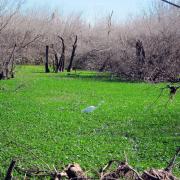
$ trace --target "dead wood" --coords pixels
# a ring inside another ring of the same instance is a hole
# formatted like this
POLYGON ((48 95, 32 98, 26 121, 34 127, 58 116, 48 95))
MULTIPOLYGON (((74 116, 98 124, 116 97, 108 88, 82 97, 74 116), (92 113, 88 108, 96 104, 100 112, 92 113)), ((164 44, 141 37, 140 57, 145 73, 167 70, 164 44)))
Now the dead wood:
POLYGON ((6 174, 5 180, 11 180, 13 177, 13 171, 15 167, 16 161, 14 160, 12 160, 6 174))
POLYGON ((142 177, 143 180, 178 180, 175 176, 171 175, 173 174, 164 170, 149 169, 151 170, 147 171, 144 171, 144 172, 141 177, 142 177))
POLYGON ((77 44, 78 38, 76 34, 75 40, 73 46, 72 52, 69 65, 67 69, 67 72, 70 72, 72 68, 73 61, 74 59, 77 46, 77 44))
POLYGON ((169 4, 178 8, 180 8, 180 5, 174 3, 166 0, 161 0, 164 2, 169 4))
POLYGON ((11 52, 8 59, 3 63, 3 68, 2 77, 3 75, 2 79, 7 79, 11 76, 13 75, 11 73, 13 72, 14 62, 14 57, 13 59, 15 51, 15 50, 17 46, 16 43, 15 43, 11 52), (10 65, 11 63, 11 67, 10 69, 10 65))
POLYGON ((52 46, 51 46, 53 50, 55 60, 54 61, 54 72, 57 73, 59 68, 59 63, 57 51, 55 49, 53 43, 52 46))
POLYGON ((49 68, 49 64, 48 66, 49 62, 49 46, 47 44, 46 48, 46 52, 45 65, 45 73, 49 73, 50 72, 49 68))
POLYGON ((144 171, 144 172, 141 177, 142 177, 143 180, 175 180, 179 179, 175 177, 172 173, 173 168, 177 157, 180 151, 180 148, 178 148, 174 156, 171 160, 167 167, 163 169, 159 170, 153 169, 148 170, 150 171, 144 171))
POLYGON ((172 172, 176 159, 180 152, 180 147, 179 147, 176 152, 174 156, 168 165, 164 170, 168 172, 172 172))
POLYGON ((57 37, 61 40, 62 46, 62 51, 61 56, 59 60, 59 69, 62 73, 64 71, 65 65, 65 53, 66 45, 65 47, 64 39, 60 36, 57 37))
POLYGON ((101 178, 100 178, 101 180, 114 179, 118 179, 122 178, 129 179, 135 179, 135 180, 137 179, 142 180, 142 179, 138 172, 131 167, 132 166, 128 165, 128 161, 122 162, 115 160, 111 160, 113 161, 109 161, 109 162, 103 169, 103 171, 101 174, 101 178), (103 174, 103 173, 104 172, 110 168, 113 162, 118 162, 119 164, 116 170, 114 170, 114 171, 103 174))
MULTIPOLYGON (((166 168, 162 169, 155 169, 151 168, 150 170, 146 170, 141 174, 134 169, 133 167, 128 164, 127 159, 127 157, 125 161, 113 160, 109 161, 107 165, 100 169, 99 173, 98 174, 100 180, 116 180, 120 179, 137 180, 178 180, 178 178, 173 175, 172 172, 177 157, 180 151, 180 148, 178 148, 174 156, 169 163, 166 168), (112 167, 113 163, 117 163, 117 164, 116 168, 112 170, 112 167)), ((51 179, 52 180, 70 179, 81 180, 85 180, 96 179, 94 178, 89 178, 80 166, 79 164, 75 163, 67 165, 62 171, 58 171, 55 167, 54 170, 39 170, 38 168, 34 169, 28 169, 28 170, 15 166, 16 161, 12 161, 8 169, 5 180, 11 180, 13 176, 12 175, 13 169, 14 169, 20 174, 26 177, 27 178, 36 178, 41 179, 46 177, 51 179)))
POLYGON ((69 164, 66 168, 65 172, 66 172, 69 179, 74 179, 83 180, 87 179, 87 175, 86 177, 85 173, 82 169, 79 164, 75 163, 73 164, 69 164))

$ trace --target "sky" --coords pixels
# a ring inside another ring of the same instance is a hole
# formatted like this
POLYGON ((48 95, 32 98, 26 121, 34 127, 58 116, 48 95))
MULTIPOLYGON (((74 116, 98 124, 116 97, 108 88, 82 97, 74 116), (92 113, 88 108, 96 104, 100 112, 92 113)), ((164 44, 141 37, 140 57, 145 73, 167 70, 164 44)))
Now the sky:
POLYGON ((118 18, 118 20, 120 20, 124 21, 128 18, 132 16, 135 16, 141 13, 142 13, 143 10, 148 9, 149 6, 155 1, 161 1, 159 0, 26 0, 25 8, 29 8, 34 7, 38 8, 40 7, 48 10, 55 9, 61 14, 66 15, 73 13, 82 13, 82 17, 91 22, 105 16, 111 12, 113 9, 114 13, 114 17, 118 18))

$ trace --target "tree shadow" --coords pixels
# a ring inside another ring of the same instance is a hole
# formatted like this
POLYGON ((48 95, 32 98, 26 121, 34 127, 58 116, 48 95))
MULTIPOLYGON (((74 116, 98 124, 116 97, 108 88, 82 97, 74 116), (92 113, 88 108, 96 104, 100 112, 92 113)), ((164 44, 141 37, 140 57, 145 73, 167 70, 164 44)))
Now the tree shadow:
POLYGON ((93 72, 95 71, 90 72, 86 71, 80 72, 69 72, 71 73, 66 72, 60 73, 62 72, 56 73, 52 72, 48 73, 46 73, 43 71, 35 71, 31 73, 40 74, 47 74, 51 75, 51 77, 58 78, 58 79, 63 78, 72 79, 76 79, 88 81, 93 81, 110 82, 121 82, 128 83, 142 83, 145 81, 131 80, 127 79, 118 77, 119 76, 114 76, 107 72, 93 72), (52 76, 53 74, 55 76, 52 76))
POLYGON ((123 78, 117 77, 118 76, 113 76, 108 73, 107 74, 105 73, 101 73, 103 74, 96 72, 98 73, 89 73, 87 74, 82 72, 83 73, 66 73, 59 75, 61 76, 57 76, 54 78, 63 78, 76 79, 88 81, 93 81, 110 82, 118 82, 116 83, 120 82, 123 83, 121 82, 128 83, 126 82, 131 83, 143 83, 143 81, 131 80, 123 78))

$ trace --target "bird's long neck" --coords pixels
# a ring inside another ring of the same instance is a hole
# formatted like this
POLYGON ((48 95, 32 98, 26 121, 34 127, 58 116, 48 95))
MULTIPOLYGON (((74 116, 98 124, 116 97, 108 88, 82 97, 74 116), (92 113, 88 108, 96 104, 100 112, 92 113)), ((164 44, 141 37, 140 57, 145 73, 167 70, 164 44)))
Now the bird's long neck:
POLYGON ((101 102, 96 106, 99 107, 105 102, 101 101, 103 102, 101 102))

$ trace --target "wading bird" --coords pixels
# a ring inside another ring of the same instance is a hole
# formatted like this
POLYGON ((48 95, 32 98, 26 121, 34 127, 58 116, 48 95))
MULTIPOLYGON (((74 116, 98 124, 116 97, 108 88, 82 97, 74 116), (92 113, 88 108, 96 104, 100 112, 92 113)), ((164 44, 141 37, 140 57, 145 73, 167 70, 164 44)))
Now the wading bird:
POLYGON ((101 101, 98 105, 99 106, 90 106, 81 111, 83 113, 90 113, 94 111, 101 106, 104 102, 105 101, 101 101))

